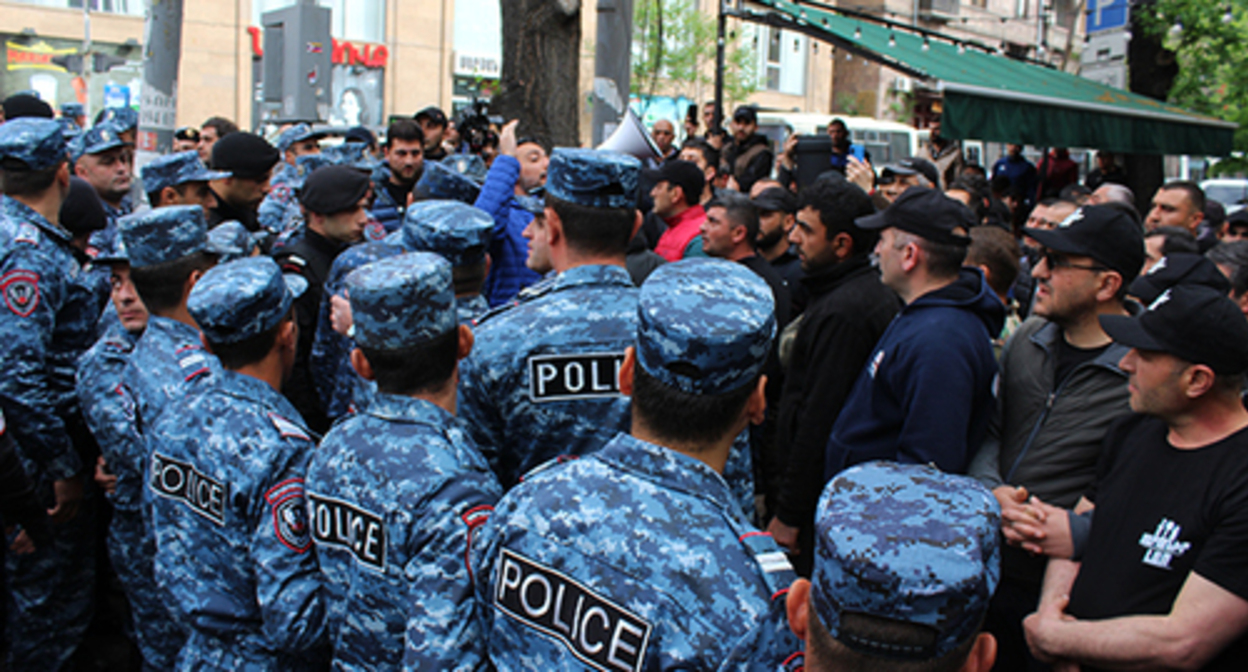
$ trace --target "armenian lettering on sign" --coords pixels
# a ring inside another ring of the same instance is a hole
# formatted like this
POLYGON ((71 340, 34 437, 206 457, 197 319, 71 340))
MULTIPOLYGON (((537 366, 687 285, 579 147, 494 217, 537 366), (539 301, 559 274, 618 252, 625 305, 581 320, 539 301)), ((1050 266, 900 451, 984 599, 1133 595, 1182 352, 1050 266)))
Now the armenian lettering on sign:
POLYGON ((309 493, 308 500, 314 541, 319 545, 326 545, 346 550, 365 565, 384 572, 386 564, 387 532, 384 520, 378 515, 341 500, 309 493))
POLYGON ((528 358, 530 397, 534 402, 543 402, 587 398, 619 396, 619 371, 624 359, 624 352, 582 353, 566 355, 542 355, 532 356, 528 358))
POLYGON ((223 527, 225 523, 224 503, 227 495, 225 484, 215 480, 200 472, 188 463, 178 461, 155 452, 152 457, 150 485, 153 491, 160 496, 184 502, 196 513, 223 527))
POLYGON ((567 576, 503 548, 494 604, 504 613, 522 623, 555 637, 576 657, 591 666, 604 672, 625 671, 636 672, 642 668, 651 628, 647 621, 608 600, 567 576))

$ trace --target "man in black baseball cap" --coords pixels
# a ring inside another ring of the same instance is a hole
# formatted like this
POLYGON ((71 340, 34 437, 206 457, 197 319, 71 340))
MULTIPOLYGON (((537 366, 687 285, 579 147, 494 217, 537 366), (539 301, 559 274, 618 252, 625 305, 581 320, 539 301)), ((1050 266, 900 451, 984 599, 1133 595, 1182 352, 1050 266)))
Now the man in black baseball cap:
POLYGON ((258 206, 270 190, 270 178, 273 167, 281 158, 279 151, 262 137, 248 132, 234 132, 226 135, 213 144, 211 156, 211 166, 214 170, 231 172, 231 177, 213 180, 209 184, 216 197, 217 206, 207 213, 208 224, 210 228, 224 221, 237 220, 253 233, 259 231, 261 227, 257 214, 258 206))
POLYGON ((882 229, 876 248, 883 283, 895 291, 906 305, 881 337, 832 428, 825 459, 825 478, 855 464, 876 459, 935 464, 944 471, 963 474, 983 441, 995 406, 993 383, 998 372, 992 342, 1004 325, 1004 306, 987 285, 978 269, 962 267, 975 218, 966 206, 931 188, 912 187, 885 211, 854 220, 859 229, 882 229))
POLYGON ((441 161, 447 154, 441 143, 449 122, 444 112, 438 106, 430 106, 416 113, 414 120, 420 124, 425 138, 424 158, 428 161, 441 161))
POLYGON ((901 159, 897 163, 884 166, 881 172, 881 182, 886 185, 880 192, 888 201, 893 202, 903 193, 913 187, 926 187, 935 188, 940 184, 938 169, 933 163, 922 158, 912 157, 901 159))
POLYGON ((795 250, 791 249, 789 234, 795 224, 795 216, 798 209, 796 196, 786 188, 776 186, 767 188, 752 200, 758 211, 759 221, 759 232, 756 244, 759 255, 766 259, 785 280, 793 293, 795 315, 806 302, 798 299, 802 279, 801 261, 795 250))
POLYGON ((1248 590, 1242 580, 1248 569, 1243 552, 1248 492, 1248 416, 1240 397, 1248 362, 1248 321, 1231 300, 1215 289, 1197 285, 1177 285, 1162 293, 1140 317, 1102 316, 1102 328, 1120 344, 1131 347, 1119 364, 1129 377, 1131 415, 1125 416, 1107 431, 1096 484, 1078 504, 1077 512, 1096 510, 1079 563, 1056 557, 1049 559, 1044 594, 1037 611, 1024 621, 1028 641, 1036 657, 1101 668, 1240 670, 1248 654, 1248 590))
POLYGON ((758 132, 757 110, 749 106, 741 106, 735 110, 731 123, 733 138, 732 144, 724 148, 724 161, 729 167, 741 193, 748 193, 754 182, 770 175, 773 162, 773 155, 768 138, 758 132))
POLYGON ((295 302, 294 307, 299 333, 295 367, 283 391, 313 430, 323 434, 328 428, 329 422, 310 375, 309 358, 318 320, 323 286, 334 260, 341 251, 361 240, 368 217, 367 209, 372 185, 367 173, 347 165, 329 165, 317 169, 308 176, 298 197, 307 223, 304 235, 294 243, 279 250, 274 255, 284 273, 298 275, 307 280, 308 288, 295 302))

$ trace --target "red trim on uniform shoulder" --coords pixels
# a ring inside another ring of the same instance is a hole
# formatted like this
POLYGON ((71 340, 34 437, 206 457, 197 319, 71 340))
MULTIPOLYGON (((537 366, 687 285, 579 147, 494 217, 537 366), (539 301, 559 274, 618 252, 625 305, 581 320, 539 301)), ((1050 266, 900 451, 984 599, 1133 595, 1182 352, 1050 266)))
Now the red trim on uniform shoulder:
POLYGON ((193 344, 187 344, 176 349, 175 352, 176 355, 180 355, 185 352, 191 350, 197 350, 201 349, 200 346, 193 344))
POLYGON ((752 531, 744 534, 739 537, 739 541, 743 542, 748 538, 756 536, 762 536, 769 537, 773 536, 769 533, 764 531, 752 531))
POLYGON ((210 373, 210 369, 206 366, 201 368, 186 375, 185 382, 189 382, 194 379, 202 375, 210 373))
POLYGON ((774 600, 780 597, 786 595, 790 590, 789 586, 778 591, 772 595, 771 600, 774 600))

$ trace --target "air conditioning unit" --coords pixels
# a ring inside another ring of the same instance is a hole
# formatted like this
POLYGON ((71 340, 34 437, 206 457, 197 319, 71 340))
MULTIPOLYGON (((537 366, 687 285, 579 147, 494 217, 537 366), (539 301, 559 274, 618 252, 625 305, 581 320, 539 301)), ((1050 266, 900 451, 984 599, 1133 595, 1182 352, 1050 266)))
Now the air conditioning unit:
POLYGON ((892 88, 895 92, 904 93, 910 93, 913 87, 913 83, 911 78, 903 76, 900 76, 894 79, 892 88))
POLYGON ((950 20, 958 17, 959 13, 959 0, 919 0, 919 12, 921 17, 929 20, 944 21, 950 20))

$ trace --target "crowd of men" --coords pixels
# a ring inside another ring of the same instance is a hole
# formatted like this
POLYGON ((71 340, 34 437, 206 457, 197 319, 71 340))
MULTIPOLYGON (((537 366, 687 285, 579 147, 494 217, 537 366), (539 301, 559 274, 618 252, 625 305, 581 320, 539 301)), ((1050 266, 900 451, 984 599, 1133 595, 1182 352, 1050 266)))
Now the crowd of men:
POLYGON ((219 117, 176 131, 174 151, 133 170, 137 115, 119 107, 94 120, 23 94, 6 99, 0 133, 0 335, 0 412, 6 670, 99 669, 102 652, 86 633, 103 618, 118 618, 131 649, 125 670, 601 669, 900 670, 1238 669, 1248 650, 1248 527, 1248 414, 1243 403, 1248 346, 1248 214, 1227 216, 1191 182, 1163 184, 1142 218, 1111 154, 1081 184, 1065 151, 1047 153, 1037 168, 1013 144, 991 171, 965 161, 957 142, 934 133, 923 155, 876 168, 839 119, 828 125, 833 151, 824 175, 798 175, 792 140, 776 148, 758 131, 756 110, 738 107, 725 131, 714 106, 690 110, 679 147, 673 122, 654 124, 655 156, 550 146, 512 121, 469 143, 436 106, 390 124, 381 140, 362 127, 332 139, 308 124, 288 124, 271 141, 219 117))

